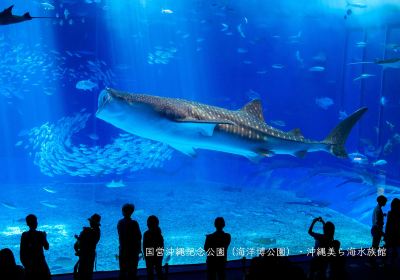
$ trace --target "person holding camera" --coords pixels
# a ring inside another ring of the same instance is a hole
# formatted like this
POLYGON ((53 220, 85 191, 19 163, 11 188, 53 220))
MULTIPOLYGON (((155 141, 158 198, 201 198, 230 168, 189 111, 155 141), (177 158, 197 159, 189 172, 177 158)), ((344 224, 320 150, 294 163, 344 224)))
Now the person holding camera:
POLYGON ((26 218, 26 223, 30 229, 22 233, 20 245, 20 259, 25 269, 26 279, 37 279, 46 280, 51 279, 50 271, 45 258, 44 251, 49 249, 49 244, 46 236, 46 232, 37 230, 38 223, 36 215, 30 214, 26 218))
POLYGON ((79 236, 74 235, 77 240, 74 245, 75 253, 79 258, 77 263, 74 268, 74 278, 82 280, 88 280, 92 279, 93 275, 94 266, 96 257, 96 246, 100 239, 100 226, 101 216, 98 214, 94 214, 88 219, 91 227, 84 227, 82 231, 79 236))
POLYGON ((313 254, 313 258, 310 264, 310 274, 309 279, 325 279, 327 270, 328 263, 327 254, 330 247, 331 249, 334 239, 335 227, 332 222, 326 222, 320 217, 314 218, 307 233, 315 239, 315 244, 313 254), (313 231, 314 226, 317 222, 321 222, 323 226, 323 233, 317 233, 313 231))

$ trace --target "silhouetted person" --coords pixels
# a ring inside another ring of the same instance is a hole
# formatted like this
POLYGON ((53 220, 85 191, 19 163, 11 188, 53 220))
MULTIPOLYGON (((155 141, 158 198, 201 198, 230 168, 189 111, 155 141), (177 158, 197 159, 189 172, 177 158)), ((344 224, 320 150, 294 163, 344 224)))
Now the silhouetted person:
POLYGON ((119 220, 117 227, 119 238, 119 262, 120 272, 119 279, 136 279, 137 273, 137 269, 139 260, 139 256, 141 252, 141 243, 142 235, 139 226, 138 222, 132 219, 131 217, 134 212, 135 208, 133 204, 125 204, 122 208, 123 219, 119 220))
POLYGON ((386 243, 388 261, 392 264, 399 253, 400 245, 400 201, 398 198, 394 198, 391 203, 391 208, 388 214, 385 233, 385 245, 386 243))
POLYGON ((217 279, 222 280, 226 279, 225 272, 225 268, 227 260, 228 248, 230 244, 231 240, 231 235, 222 231, 225 226, 225 220, 221 217, 217 217, 214 223, 216 230, 214 233, 206 235, 206 238, 204 248, 207 254, 207 279, 210 280, 217 279))
POLYGON ((148 280, 154 280, 154 269, 156 272, 158 279, 163 279, 162 270, 162 264, 164 249, 164 241, 161 230, 159 226, 159 219, 153 215, 148 217, 147 222, 148 230, 144 233, 143 240, 143 251, 145 258, 148 280))
POLYGON ((79 236, 75 236, 77 240, 74 246, 76 253, 75 253, 79 258, 78 262, 75 266, 74 271, 75 278, 81 280, 89 280, 93 278, 93 274, 94 266, 96 258, 96 247, 100 239, 101 232, 100 231, 100 226, 101 216, 98 214, 94 214, 88 219, 90 226, 88 227, 84 227, 79 236))
MULTIPOLYGON (((372 218, 372 225, 371 229, 372 241, 372 245, 371 247, 377 251, 379 248, 381 240, 384 235, 384 230, 383 232, 384 224, 384 218, 385 214, 383 213, 382 208, 386 205, 387 201, 386 197, 382 195, 381 195, 377 197, 377 206, 374 208, 372 218)), ((376 256, 371 255, 370 259, 369 261, 371 266, 376 266, 376 256)))
POLYGON ((9 280, 23 280, 24 278, 24 270, 22 266, 16 264, 13 252, 8 248, 7 248, 0 250, 0 279, 9 280))
POLYGON ((380 242, 384 234, 383 230, 384 226, 384 214, 382 210, 382 207, 386 206, 387 200, 386 196, 381 195, 377 197, 377 205, 374 209, 372 217, 372 224, 371 233, 373 238, 372 243, 372 248, 376 249, 377 250, 379 248, 380 242))
POLYGON ((44 280, 51 279, 50 272, 49 268, 45 259, 44 253, 43 249, 48 250, 49 248, 49 244, 46 237, 46 233, 43 231, 37 231, 38 222, 36 215, 31 214, 26 217, 26 223, 30 230, 23 232, 21 237, 20 248, 20 259, 25 269, 26 279, 40 279, 44 280))
POLYGON ((327 256, 328 260, 330 269, 329 271, 330 271, 328 279, 331 280, 345 280, 347 276, 346 275, 345 260, 344 253, 340 253, 340 241, 336 240, 333 240, 330 248, 333 249, 334 255, 332 256, 327 256))
POLYGON ((327 261, 326 254, 331 246, 332 248, 332 243, 334 239, 335 225, 331 222, 327 222, 325 223, 321 217, 318 217, 313 220, 308 231, 309 235, 311 235, 315 240, 315 244, 314 248, 315 250, 314 254, 317 254, 317 256, 313 257, 310 263, 310 272, 309 279, 326 279, 327 261), (316 222, 321 222, 323 225, 323 234, 313 232, 313 228, 316 222), (321 253, 318 257, 317 252, 325 252, 325 256, 321 253))

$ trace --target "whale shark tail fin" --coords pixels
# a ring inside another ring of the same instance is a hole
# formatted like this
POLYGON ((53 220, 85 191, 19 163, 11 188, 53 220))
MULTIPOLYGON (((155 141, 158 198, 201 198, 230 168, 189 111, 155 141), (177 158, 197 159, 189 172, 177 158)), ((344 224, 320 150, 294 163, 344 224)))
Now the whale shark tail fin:
POLYGON ((32 19, 32 17, 29 12, 27 12, 22 16, 26 19, 32 19))
POLYGON ((347 158, 347 153, 344 146, 347 139, 351 131, 354 126, 368 109, 366 107, 362 107, 349 116, 338 124, 323 141, 324 143, 328 144, 329 150, 334 156, 341 158, 347 158))

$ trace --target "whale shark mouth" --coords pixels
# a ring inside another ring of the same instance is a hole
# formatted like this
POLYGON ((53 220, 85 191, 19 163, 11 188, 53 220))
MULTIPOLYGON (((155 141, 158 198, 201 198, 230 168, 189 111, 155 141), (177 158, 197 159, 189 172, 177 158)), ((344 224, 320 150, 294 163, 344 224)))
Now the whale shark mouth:
POLYGON ((99 115, 104 108, 112 99, 111 95, 109 93, 108 89, 104 89, 100 94, 98 100, 98 109, 96 113, 96 116, 99 115))

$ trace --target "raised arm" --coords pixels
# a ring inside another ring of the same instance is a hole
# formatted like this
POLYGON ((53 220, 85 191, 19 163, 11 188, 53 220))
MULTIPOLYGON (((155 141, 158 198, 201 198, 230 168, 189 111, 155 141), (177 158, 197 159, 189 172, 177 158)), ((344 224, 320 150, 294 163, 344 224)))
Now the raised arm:
POLYGON ((313 232, 313 228, 316 222, 320 221, 324 223, 321 217, 317 217, 319 218, 314 218, 309 228, 308 233, 310 236, 314 237, 316 233, 313 232))

